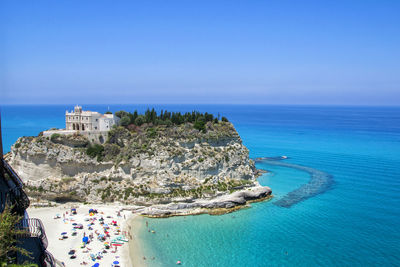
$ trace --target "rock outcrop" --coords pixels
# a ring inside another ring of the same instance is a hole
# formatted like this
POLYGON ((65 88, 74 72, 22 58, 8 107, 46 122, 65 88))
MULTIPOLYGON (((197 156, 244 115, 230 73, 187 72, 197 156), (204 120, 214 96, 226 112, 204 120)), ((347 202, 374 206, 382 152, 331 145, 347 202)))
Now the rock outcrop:
POLYGON ((260 188, 255 176, 256 172, 254 163, 249 157, 248 149, 244 146, 238 134, 231 123, 222 121, 218 123, 208 122, 204 131, 196 130, 191 123, 171 126, 159 125, 161 126, 144 125, 130 129, 119 127, 110 131, 105 145, 92 144, 85 137, 78 135, 73 136, 31 137, 21 137, 13 146, 6 158, 10 164, 19 174, 26 184, 29 195, 33 198, 60 201, 108 202, 117 201, 127 204, 142 204, 147 205, 180 202, 192 208, 228 208, 232 206, 241 205, 252 199, 263 198, 270 188, 260 188), (207 199, 207 206, 201 200, 207 199), (208 201, 217 198, 218 202, 208 201))

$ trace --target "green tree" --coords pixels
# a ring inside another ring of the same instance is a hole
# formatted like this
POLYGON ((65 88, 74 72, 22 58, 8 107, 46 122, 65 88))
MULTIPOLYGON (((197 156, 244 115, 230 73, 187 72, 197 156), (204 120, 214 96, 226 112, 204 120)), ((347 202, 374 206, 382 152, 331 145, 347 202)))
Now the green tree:
POLYGON ((222 117, 221 121, 222 120, 224 122, 228 122, 228 119, 226 117, 222 117))
POLYGON ((15 225, 20 221, 22 217, 12 214, 10 206, 9 208, 7 205, 4 211, 0 216, 0 263, 6 263, 13 260, 12 255, 18 253, 27 257, 32 258, 27 250, 17 246, 18 242, 16 238, 17 235, 21 235, 26 233, 25 231, 16 229, 15 225))
POLYGON ((123 126, 127 126, 129 125, 131 120, 129 116, 127 115, 125 116, 123 116, 120 121, 120 125, 123 126))
POLYGON ((140 126, 145 122, 145 117, 143 115, 139 115, 135 120, 135 125, 140 126))
POLYGON ((128 115, 128 112, 122 110, 120 111, 115 112, 115 115, 120 118, 121 118, 128 115))
POLYGON ((136 119, 138 116, 138 112, 136 109, 133 114, 131 123, 133 123, 134 124, 136 119))
POLYGON ((193 127, 196 129, 200 130, 198 131, 203 131, 204 133, 205 129, 205 126, 206 122, 204 117, 199 117, 195 122, 193 127))

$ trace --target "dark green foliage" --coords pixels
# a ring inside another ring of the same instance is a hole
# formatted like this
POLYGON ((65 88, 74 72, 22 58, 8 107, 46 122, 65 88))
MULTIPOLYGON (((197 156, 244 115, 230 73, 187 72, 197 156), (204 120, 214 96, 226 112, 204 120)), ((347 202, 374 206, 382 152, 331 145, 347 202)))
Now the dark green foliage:
POLYGON ((136 109, 132 115, 132 118, 131 123, 134 123, 137 117, 138 117, 138 113, 136 109))
POLYGON ((123 126, 128 126, 130 124, 131 120, 132 119, 128 116, 130 115, 126 115, 122 117, 120 121, 120 125, 123 126))
POLYGON ((204 115, 206 121, 208 122, 209 121, 213 121, 213 114, 208 114, 207 111, 204 115))
POLYGON ((93 144, 95 145, 89 145, 87 149, 86 150, 87 155, 88 155, 93 158, 97 157, 97 160, 100 161, 103 159, 103 154, 104 148, 103 146, 98 144, 93 144))
POLYGON ((14 146, 16 148, 18 148, 22 145, 20 143, 16 143, 14 146))
POLYGON ((228 119, 226 117, 222 117, 221 121, 222 120, 224 122, 228 122, 228 119))
POLYGON ((113 158, 117 156, 120 152, 120 147, 116 144, 105 144, 104 147, 104 154, 106 158, 113 158))
POLYGON ((0 214, 0 263, 8 262, 14 260, 13 258, 9 258, 16 252, 17 252, 31 259, 30 253, 17 245, 18 242, 15 236, 26 233, 24 231, 16 229, 15 226, 19 221, 22 217, 15 215, 10 211, 13 209, 7 206, 6 207, 2 214, 0 214))
POLYGON ((195 121, 194 126, 194 128, 200 131, 205 131, 205 129, 206 119, 204 117, 200 117, 195 121))
POLYGON ((111 111, 107 111, 107 112, 104 113, 106 114, 112 114, 112 112, 111 111))
POLYGON ((134 123, 135 125, 140 126, 144 123, 145 123, 145 117, 143 115, 139 115, 135 120, 134 123))
POLYGON ((124 145, 124 140, 125 140, 130 137, 130 134, 128 130, 121 126, 114 129, 111 129, 108 133, 108 138, 107 143, 116 144, 121 147, 125 146, 124 145))
MULTIPOLYGON (((173 125, 181 125, 185 123, 191 123, 196 124, 195 128, 201 131, 205 132, 205 123, 210 122, 218 123, 219 119, 212 114, 206 112, 202 113, 195 111, 183 113, 179 112, 170 112, 162 109, 158 115, 154 108, 150 109, 148 108, 144 114, 139 114, 137 110, 131 113, 124 111, 119 111, 114 114, 121 118, 120 125, 126 127, 132 124, 140 126, 146 123, 151 125, 149 126, 164 125, 168 126, 173 125)), ((228 123, 228 121, 224 116, 222 120, 228 123)))
POLYGON ((120 118, 124 118, 123 117, 128 115, 128 112, 124 111, 120 110, 122 111, 119 111, 115 112, 115 115, 120 118))
POLYGON ((152 138, 156 137, 157 133, 156 129, 154 128, 149 128, 146 133, 147 137, 152 138))
POLYGON ((52 134, 50 138, 51 140, 52 141, 53 141, 61 136, 60 134, 55 133, 53 134, 52 134))

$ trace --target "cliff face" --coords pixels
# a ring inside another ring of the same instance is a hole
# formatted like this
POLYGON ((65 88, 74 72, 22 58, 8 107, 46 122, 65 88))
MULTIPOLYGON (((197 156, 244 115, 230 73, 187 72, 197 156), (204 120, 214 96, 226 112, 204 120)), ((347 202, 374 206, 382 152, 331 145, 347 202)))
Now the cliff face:
POLYGON ((177 126, 160 126, 144 125, 129 130, 121 127, 111 130, 104 146, 93 147, 92 152, 87 148, 92 146, 89 140, 81 136, 21 137, 13 146, 11 151, 7 156, 8 161, 26 183, 30 196, 54 200, 105 201, 103 202, 118 200, 128 203, 146 202, 159 203, 168 203, 171 199, 189 201, 196 198, 206 198, 256 185, 254 164, 249 158, 248 149, 243 145, 239 136, 231 123, 227 122, 212 123, 208 121, 205 131, 198 131, 189 123, 177 126))

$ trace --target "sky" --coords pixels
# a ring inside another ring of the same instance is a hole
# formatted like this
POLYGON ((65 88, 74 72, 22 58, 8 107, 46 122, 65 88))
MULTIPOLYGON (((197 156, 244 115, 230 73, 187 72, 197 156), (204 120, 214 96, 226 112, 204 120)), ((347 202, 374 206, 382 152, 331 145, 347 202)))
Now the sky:
POLYGON ((400 105, 400 1, 374 0, 322 0, 318 1, 286 0, 226 0, 180 0, 141 1, 65 0, 52 1, 36 0, 1 0, 0 8, 0 104, 125 104, 129 103, 156 104, 278 104, 323 105, 400 105))

